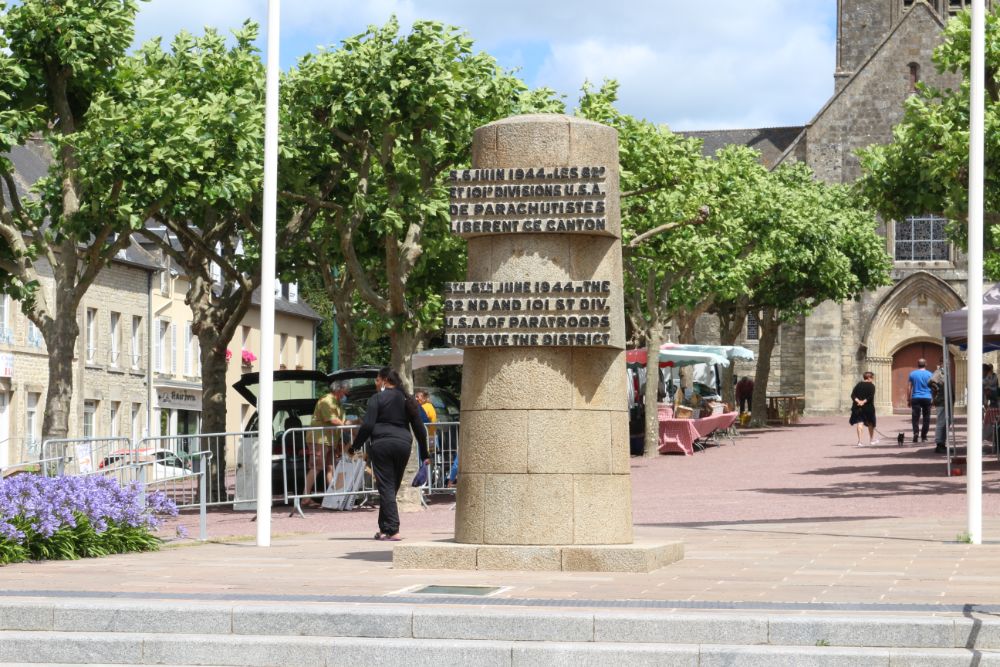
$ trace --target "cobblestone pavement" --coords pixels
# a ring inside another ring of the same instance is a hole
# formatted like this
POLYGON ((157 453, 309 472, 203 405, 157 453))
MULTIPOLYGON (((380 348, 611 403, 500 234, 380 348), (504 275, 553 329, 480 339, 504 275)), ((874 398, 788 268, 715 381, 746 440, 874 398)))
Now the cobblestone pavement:
MULTIPOLYGON (((9 595, 19 591, 135 592, 146 595, 353 596, 400 595, 426 584, 502 586, 496 597, 541 601, 552 600, 718 602, 840 604, 936 605, 1000 605, 1000 470, 995 457, 986 457, 984 480, 985 545, 975 546, 960 542, 965 529, 965 477, 946 477, 943 458, 933 453, 933 446, 897 446, 894 438, 877 447, 855 447, 853 430, 842 420, 811 419, 800 425, 748 432, 734 444, 710 449, 692 456, 633 460, 633 508, 637 539, 684 541, 686 559, 651 574, 400 571, 391 569, 391 545, 371 540, 376 512, 367 510, 343 514, 312 509, 305 518, 287 518, 287 508, 274 512, 274 547, 262 550, 236 536, 253 536, 252 513, 212 512, 211 533, 230 540, 200 546, 189 540, 172 541, 162 552, 82 561, 15 565, 0 569, 0 590, 9 595)), ((408 540, 449 539, 455 519, 451 502, 440 502, 423 511, 403 515, 404 534, 408 540)), ((881 430, 891 437, 909 425, 901 416, 881 419, 881 430)), ((195 535, 197 517, 185 516, 182 520, 195 535)))

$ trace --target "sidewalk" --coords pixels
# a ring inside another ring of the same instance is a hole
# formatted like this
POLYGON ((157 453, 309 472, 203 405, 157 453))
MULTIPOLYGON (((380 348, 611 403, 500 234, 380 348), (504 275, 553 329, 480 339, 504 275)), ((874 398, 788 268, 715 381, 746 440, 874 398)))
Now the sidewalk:
MULTIPOLYGON (((633 459, 633 510, 638 538, 684 541, 686 559, 651 574, 401 571, 391 569, 391 545, 373 540, 375 512, 366 511, 343 514, 313 511, 305 518, 287 518, 287 508, 274 513, 274 546, 264 550, 244 541, 200 545, 189 540, 173 542, 160 552, 81 561, 15 565, 0 568, 0 593, 9 596, 65 592, 99 596, 113 594, 153 599, 181 596, 196 600, 241 599, 308 602, 392 602, 427 584, 498 586, 501 590, 480 604, 616 606, 620 600, 630 605, 709 607, 830 610, 887 608, 903 613, 933 609, 957 614, 965 604, 1000 608, 1000 470, 993 457, 984 474, 985 545, 975 546, 958 541, 965 528, 965 477, 946 478, 944 462, 930 447, 854 447, 854 433, 844 420, 817 421, 750 434, 731 445, 688 456, 633 459)), ((455 515, 447 502, 402 518, 407 540, 450 539, 455 515)), ((214 536, 253 535, 251 513, 213 513, 211 527, 214 536)), ((905 425, 901 418, 887 417, 880 428, 889 435, 905 425)), ((192 528, 197 517, 183 518, 192 528)))

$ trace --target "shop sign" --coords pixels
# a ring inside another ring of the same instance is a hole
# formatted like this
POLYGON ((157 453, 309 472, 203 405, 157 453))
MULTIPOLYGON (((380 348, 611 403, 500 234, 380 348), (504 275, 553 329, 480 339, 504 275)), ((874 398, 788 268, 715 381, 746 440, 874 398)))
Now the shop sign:
POLYGON ((156 389, 157 399, 156 408, 177 409, 195 411, 201 411, 202 407, 201 395, 200 391, 169 387, 160 387, 156 389))

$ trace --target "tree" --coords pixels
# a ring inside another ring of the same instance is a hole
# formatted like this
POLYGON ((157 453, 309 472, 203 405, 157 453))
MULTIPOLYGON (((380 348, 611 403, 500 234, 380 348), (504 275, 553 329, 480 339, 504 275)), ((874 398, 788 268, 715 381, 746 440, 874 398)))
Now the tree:
MULTIPOLYGON (((186 271, 189 286, 184 301, 192 308, 192 332, 199 340, 202 384, 202 432, 217 433, 226 431, 226 349, 251 305, 253 292, 261 286, 260 264, 264 86, 264 70, 256 48, 257 26, 249 22, 233 33, 233 45, 227 46, 225 37, 211 28, 198 38, 182 31, 165 51, 158 40, 151 41, 119 66, 119 88, 94 101, 100 116, 80 138, 79 149, 88 184, 95 189, 118 189, 137 202, 165 201, 153 217, 163 230, 147 224, 140 232, 186 271)), ((320 208, 310 203, 296 202, 283 206, 277 239, 278 252, 292 244, 320 208)), ((226 464, 225 442, 211 441, 216 490, 223 493, 226 464)), ((278 262, 287 263, 284 252, 278 262)))
POLYGON ((427 336, 442 326, 442 283, 464 278, 465 241, 450 233, 447 192, 443 176, 450 169, 467 163, 474 128, 527 107, 552 104, 546 91, 523 98, 524 84, 501 70, 490 55, 473 53, 471 40, 455 28, 418 20, 408 34, 400 34, 397 20, 391 19, 384 27, 370 27, 364 34, 345 40, 339 48, 305 56, 288 76, 284 109, 286 158, 298 166, 282 186, 284 200, 313 203, 323 209, 311 225, 300 270, 319 274, 345 328, 355 316, 351 295, 355 290, 370 315, 381 320, 391 341, 391 365, 409 379, 409 358, 427 336))
POLYGON ((43 438, 61 438, 67 435, 72 387, 72 362, 79 331, 77 313, 82 299, 102 269, 131 242, 129 233, 160 208, 162 201, 151 201, 144 207, 121 195, 120 189, 94 190, 82 184, 75 139, 96 118, 91 108, 93 100, 116 86, 116 69, 132 40, 137 0, 24 0, 14 5, 0 5, 0 98, 4 103, 0 118, 0 179, 3 191, 0 200, 0 290, 19 298, 23 313, 39 328, 48 349, 48 382, 42 431, 43 438), (31 196, 23 198, 17 189, 14 168, 9 156, 11 150, 30 139, 52 158, 48 174, 35 184, 31 196), (50 272, 55 285, 51 294, 40 288, 41 278, 50 272))
POLYGON ((888 284, 891 262, 885 251, 884 239, 878 235, 875 215, 851 189, 840 185, 829 185, 815 180, 810 169, 803 164, 781 166, 771 173, 772 187, 768 194, 773 222, 761 233, 760 246, 771 256, 766 270, 754 284, 751 309, 757 313, 760 324, 760 338, 751 411, 754 423, 763 423, 766 415, 766 391, 770 370, 770 363, 780 325, 807 314, 824 301, 840 302, 858 298, 865 291, 888 284))
POLYGON ((702 156, 700 142, 671 133, 669 129, 619 113, 614 107, 618 85, 610 80, 595 92, 585 85, 578 114, 619 130, 620 167, 622 198, 622 231, 626 306, 630 322, 645 343, 647 356, 647 382, 644 396, 647 455, 655 455, 659 428, 656 410, 660 347, 672 320, 681 327, 681 341, 692 342, 694 321, 718 298, 739 292, 752 265, 746 260, 753 236, 748 220, 760 206, 758 188, 766 173, 748 148, 728 148, 715 161, 702 156))
MULTIPOLYGON (((952 239, 964 248, 967 243, 970 60, 971 20, 968 12, 963 12, 947 24, 943 34, 943 42, 935 51, 933 59, 938 71, 962 75, 958 89, 938 89, 921 84, 905 104, 903 120, 893 129, 893 143, 869 147, 859 152, 864 174, 857 184, 872 206, 887 220, 900 220, 909 215, 921 215, 931 212, 946 216, 954 222, 947 228, 952 239)), ((986 104, 984 222, 984 271, 989 276, 1000 278, 1000 134, 993 129, 1000 125, 1000 16, 991 12, 986 19, 986 63, 985 74, 986 104)))

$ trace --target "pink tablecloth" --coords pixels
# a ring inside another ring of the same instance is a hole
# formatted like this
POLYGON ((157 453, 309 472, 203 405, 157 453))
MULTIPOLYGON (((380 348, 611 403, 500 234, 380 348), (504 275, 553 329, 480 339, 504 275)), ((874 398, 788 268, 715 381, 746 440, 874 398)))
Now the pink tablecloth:
POLYGON ((663 453, 679 452, 687 455, 693 454, 696 441, 703 439, 718 430, 725 430, 732 426, 738 417, 738 412, 731 412, 698 419, 660 419, 659 424, 659 443, 658 452, 663 453))

